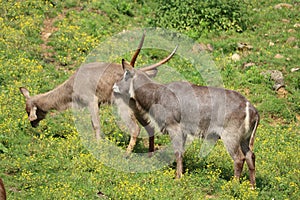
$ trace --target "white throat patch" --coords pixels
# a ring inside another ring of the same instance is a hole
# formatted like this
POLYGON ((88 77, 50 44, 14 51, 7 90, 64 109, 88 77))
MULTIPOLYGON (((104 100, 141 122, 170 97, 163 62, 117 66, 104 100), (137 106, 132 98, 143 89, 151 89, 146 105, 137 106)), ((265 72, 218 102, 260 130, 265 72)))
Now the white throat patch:
POLYGON ((130 82, 129 92, 130 98, 133 98, 134 100, 135 97, 133 85, 133 79, 131 79, 130 82))
POLYGON ((116 85, 116 82, 113 86, 113 91, 116 93, 120 93, 119 87, 116 85))

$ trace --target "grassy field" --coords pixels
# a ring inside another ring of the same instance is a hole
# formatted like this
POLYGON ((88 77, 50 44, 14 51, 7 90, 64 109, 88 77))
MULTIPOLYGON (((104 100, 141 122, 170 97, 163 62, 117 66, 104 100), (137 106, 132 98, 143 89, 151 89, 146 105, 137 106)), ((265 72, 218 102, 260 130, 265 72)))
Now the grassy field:
MULTIPOLYGON (((27 1, 0 1, 0 88, 0 176, 5 183, 8 199, 199 199, 300 199, 300 152, 300 69, 299 45, 300 25, 300 1, 290 1, 280 5, 278 0, 252 1, 246 4, 249 18, 246 29, 242 31, 227 30, 205 31, 200 36, 186 29, 180 32, 187 34, 200 43, 212 45, 214 50, 210 53, 221 75, 226 88, 237 90, 247 97, 259 110, 261 117, 261 122, 257 132, 255 144, 257 188, 251 191, 248 181, 248 171, 245 165, 242 179, 239 183, 233 179, 233 163, 220 141, 205 159, 198 157, 202 141, 195 141, 187 149, 184 160, 185 175, 181 180, 174 180, 175 172, 175 164, 168 165, 161 169, 147 173, 128 173, 113 169, 97 158, 83 145, 74 123, 74 117, 71 111, 50 113, 37 129, 30 127, 25 110, 24 99, 18 88, 25 85, 33 95, 48 91, 66 80, 84 61, 87 55, 102 42, 120 32, 153 25, 153 21, 157 15, 158 1, 121 1, 117 0, 107 1, 49 1, 45 0, 27 1), (274 81, 267 70, 277 70, 283 73, 285 87, 278 92, 273 89, 274 81), (239 49, 237 43, 245 43, 247 48, 243 50, 239 49), (236 61, 231 60, 234 54, 239 54, 240 59, 236 61)), ((103 128, 112 134, 108 137, 121 148, 126 149, 129 136, 114 124, 109 112, 111 108, 107 106, 101 110, 102 119, 101 123, 103 128)), ((179 71, 191 82, 202 84, 193 70, 179 67, 179 71)), ((140 138, 135 151, 146 151, 145 141, 140 138)), ((168 138, 164 136, 157 136, 157 146, 164 144, 168 138)), ((142 62, 153 62, 157 57, 144 55, 142 62)), ((176 59, 172 63, 176 66, 176 59)))

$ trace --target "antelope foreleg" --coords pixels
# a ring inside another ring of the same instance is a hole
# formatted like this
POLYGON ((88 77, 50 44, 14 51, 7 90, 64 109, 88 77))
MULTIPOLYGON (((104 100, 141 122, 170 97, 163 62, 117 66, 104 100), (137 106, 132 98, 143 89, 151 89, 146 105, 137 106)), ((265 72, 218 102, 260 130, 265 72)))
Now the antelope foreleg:
POLYGON ((101 134, 100 127, 100 120, 99 113, 98 100, 95 96, 94 101, 89 104, 89 108, 91 116, 92 125, 95 132, 96 140, 100 140, 100 132, 101 134))
POLYGON ((151 157, 152 157, 152 156, 154 152, 154 131, 155 131, 154 127, 153 127, 149 124, 144 127, 146 130, 148 134, 149 138, 149 147, 148 156, 151 157))

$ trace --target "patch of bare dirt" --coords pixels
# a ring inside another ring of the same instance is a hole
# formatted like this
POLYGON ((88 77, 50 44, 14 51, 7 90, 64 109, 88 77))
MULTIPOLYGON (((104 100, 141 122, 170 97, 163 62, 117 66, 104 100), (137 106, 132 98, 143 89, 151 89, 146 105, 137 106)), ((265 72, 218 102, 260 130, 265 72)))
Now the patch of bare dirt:
POLYGON ((293 8, 293 5, 286 3, 280 3, 274 6, 275 9, 280 9, 285 8, 289 9, 293 8))
POLYGON ((75 10, 79 12, 82 10, 82 7, 73 7, 75 8, 66 9, 66 8, 57 16, 53 18, 46 18, 43 23, 43 27, 41 30, 41 37, 43 41, 44 42, 40 45, 43 53, 42 54, 42 55, 46 62, 55 62, 55 59, 53 58, 55 54, 55 51, 54 51, 52 46, 48 45, 48 43, 52 34, 59 30, 59 28, 54 26, 54 24, 55 22, 63 19, 66 17, 66 13, 70 10, 75 10))
POLYGON ((283 124, 281 125, 286 124, 288 123, 282 118, 281 118, 274 116, 271 115, 271 117, 270 115, 271 119, 269 123, 271 126, 277 126, 279 124, 283 124))
POLYGON ((51 35, 55 32, 59 30, 59 28, 55 27, 54 24, 57 20, 60 20, 64 18, 65 16, 65 12, 63 12, 54 18, 46 18, 43 23, 43 27, 41 30, 41 37, 43 41, 42 45, 41 43, 42 55, 46 62, 54 62, 54 57, 53 59, 54 52, 53 47, 48 45, 49 39, 51 35))
POLYGON ((300 115, 298 114, 296 114, 297 123, 299 124, 300 122, 300 115))

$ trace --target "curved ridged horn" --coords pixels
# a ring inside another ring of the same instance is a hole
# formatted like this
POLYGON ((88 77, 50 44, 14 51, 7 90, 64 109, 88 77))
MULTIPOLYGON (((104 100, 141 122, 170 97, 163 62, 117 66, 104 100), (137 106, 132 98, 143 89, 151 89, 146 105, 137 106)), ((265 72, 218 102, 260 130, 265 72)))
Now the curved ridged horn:
POLYGON ((143 45, 144 40, 145 36, 145 32, 144 32, 141 40, 139 44, 138 48, 132 58, 130 62, 130 64, 133 68, 135 63, 135 62, 143 45))
POLYGON ((172 58, 176 51, 178 47, 178 44, 170 55, 159 62, 155 64, 141 68, 138 70, 144 71, 148 71, 154 69, 170 60, 172 58))

